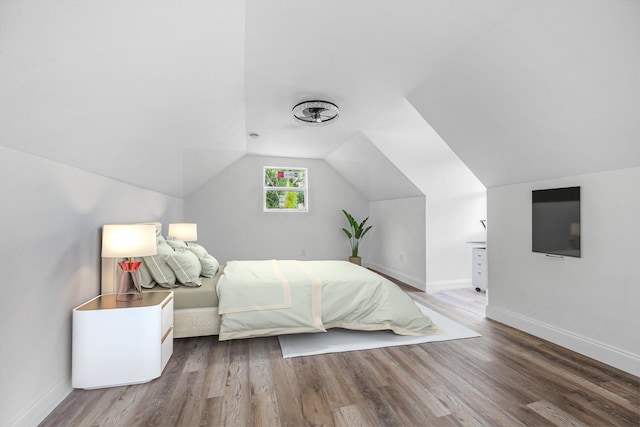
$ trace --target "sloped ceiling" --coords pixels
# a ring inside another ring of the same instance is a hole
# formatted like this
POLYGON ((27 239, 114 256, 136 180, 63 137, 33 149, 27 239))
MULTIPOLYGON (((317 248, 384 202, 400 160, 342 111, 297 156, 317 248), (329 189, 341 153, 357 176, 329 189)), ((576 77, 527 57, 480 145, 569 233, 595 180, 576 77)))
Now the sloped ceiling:
MULTIPOLYGON (((384 144, 386 158, 393 149, 389 135, 406 133, 396 107, 407 99, 427 123, 486 186, 640 165, 639 78, 640 2, 633 0, 588 1, 460 0, 330 0, 321 2, 304 0, 120 1, 113 0, 75 1, 3 0, 0 4, 0 144, 5 146, 170 195, 185 197, 244 154, 292 157, 325 158, 343 164, 348 161, 348 145, 364 136, 374 145, 384 144), (322 128, 304 128, 291 120, 291 108, 300 101, 321 98, 337 103, 342 111, 338 123, 322 128), (260 133, 259 139, 249 139, 250 131, 260 133), (376 135, 385 135, 384 141, 376 141, 376 135)), ((368 150, 372 162, 380 160, 380 151, 368 150)))
POLYGON ((212 177, 222 168, 245 154, 245 83, 244 78, 245 4, 237 1, 67 1, 9 1, 0 2, 0 138, 3 145, 142 187, 181 197, 212 177))
POLYGON ((600 1, 556 1, 552 2, 533 2, 498 23, 408 95, 408 99, 487 187, 519 182, 525 182, 598 171, 640 166, 640 14, 640 2, 600 1))
POLYGON ((325 160, 344 177, 369 201, 376 201, 421 196, 425 194, 416 186, 412 183, 406 175, 363 134, 358 134, 343 144, 327 156, 325 160))

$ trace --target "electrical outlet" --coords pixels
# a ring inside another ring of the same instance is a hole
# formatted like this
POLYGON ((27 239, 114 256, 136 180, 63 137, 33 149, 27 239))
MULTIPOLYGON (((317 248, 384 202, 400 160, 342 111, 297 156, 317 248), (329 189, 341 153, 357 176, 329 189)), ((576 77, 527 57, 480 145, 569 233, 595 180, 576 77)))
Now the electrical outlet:
POLYGON ((305 257, 306 255, 306 251, 305 249, 301 249, 300 253, 301 257, 305 257))

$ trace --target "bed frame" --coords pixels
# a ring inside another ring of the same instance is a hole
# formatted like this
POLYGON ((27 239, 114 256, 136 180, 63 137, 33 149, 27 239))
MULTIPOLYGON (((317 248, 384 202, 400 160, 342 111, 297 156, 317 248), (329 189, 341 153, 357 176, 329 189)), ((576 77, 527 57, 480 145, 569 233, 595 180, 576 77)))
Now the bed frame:
MULTIPOLYGON (((220 317, 218 313, 218 307, 208 307, 206 308, 182 308, 174 309, 174 338, 180 338, 215 335, 218 335, 220 328, 220 317)), ((112 258, 102 258, 101 289, 101 294, 109 294, 116 293, 120 274, 120 269, 116 259, 112 258)), ((155 287, 142 292, 151 292, 167 289, 155 287)), ((177 292, 189 291, 188 288, 181 287, 173 290, 177 292)))

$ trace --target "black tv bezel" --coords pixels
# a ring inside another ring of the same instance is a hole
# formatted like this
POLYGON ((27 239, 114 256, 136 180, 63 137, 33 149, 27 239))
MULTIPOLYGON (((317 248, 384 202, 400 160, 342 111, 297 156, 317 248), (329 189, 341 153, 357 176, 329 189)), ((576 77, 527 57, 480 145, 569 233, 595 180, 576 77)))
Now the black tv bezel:
MULTIPOLYGON (((541 200, 536 201, 536 195, 540 196, 544 195, 545 197, 544 201, 576 201, 579 203, 578 208, 578 216, 579 220, 578 224, 581 224, 582 220, 581 203, 581 186, 573 186, 569 187, 549 188, 544 189, 532 190, 531 207, 532 216, 531 229, 531 234, 532 238, 531 247, 533 253, 539 253, 559 257, 582 258, 582 243, 580 239, 577 255, 557 250, 556 251, 542 250, 534 248, 534 207, 537 202, 541 202, 541 200)), ((578 237, 581 238, 581 231, 578 237)))

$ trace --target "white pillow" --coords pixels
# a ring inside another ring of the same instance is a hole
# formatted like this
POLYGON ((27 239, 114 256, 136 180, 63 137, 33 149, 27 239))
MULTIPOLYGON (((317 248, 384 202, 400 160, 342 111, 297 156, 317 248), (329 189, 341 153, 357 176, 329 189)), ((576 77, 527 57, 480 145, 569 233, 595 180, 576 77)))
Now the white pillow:
POLYGON ((197 256, 185 248, 174 251, 172 255, 168 258, 167 262, 175 274, 177 281, 184 285, 196 287, 202 284, 200 277, 202 270, 201 264, 197 256))
POLYGON ((187 245, 184 241, 174 237, 170 236, 166 238, 166 243, 170 246, 175 250, 182 249, 186 249, 187 245))
POLYGON ((155 281, 159 285, 166 288, 171 288, 176 287, 176 277, 174 272, 167 262, 174 252, 172 248, 168 245, 164 239, 157 239, 157 255, 143 257, 143 260, 151 276, 155 281))
POLYGON ((198 244, 192 243, 188 243, 187 246, 189 250, 197 256, 201 264, 202 269, 201 274, 204 277, 214 277, 219 268, 219 263, 216 258, 209 254, 204 247, 198 244))
POLYGON ((208 254, 205 258, 200 258, 199 260, 201 264, 202 268, 201 276, 206 277, 210 277, 208 278, 214 277, 217 272, 219 268, 219 263, 216 258, 208 254))
POLYGON ((202 258, 206 256, 208 254, 206 249, 202 246, 198 244, 189 242, 191 243, 187 243, 187 246, 189 250, 195 254, 198 258, 202 258))
POLYGON ((156 283, 149 271, 143 259, 141 258, 133 258, 134 261, 140 261, 142 262, 138 270, 140 279, 140 283, 141 287, 150 289, 155 287, 156 283))

